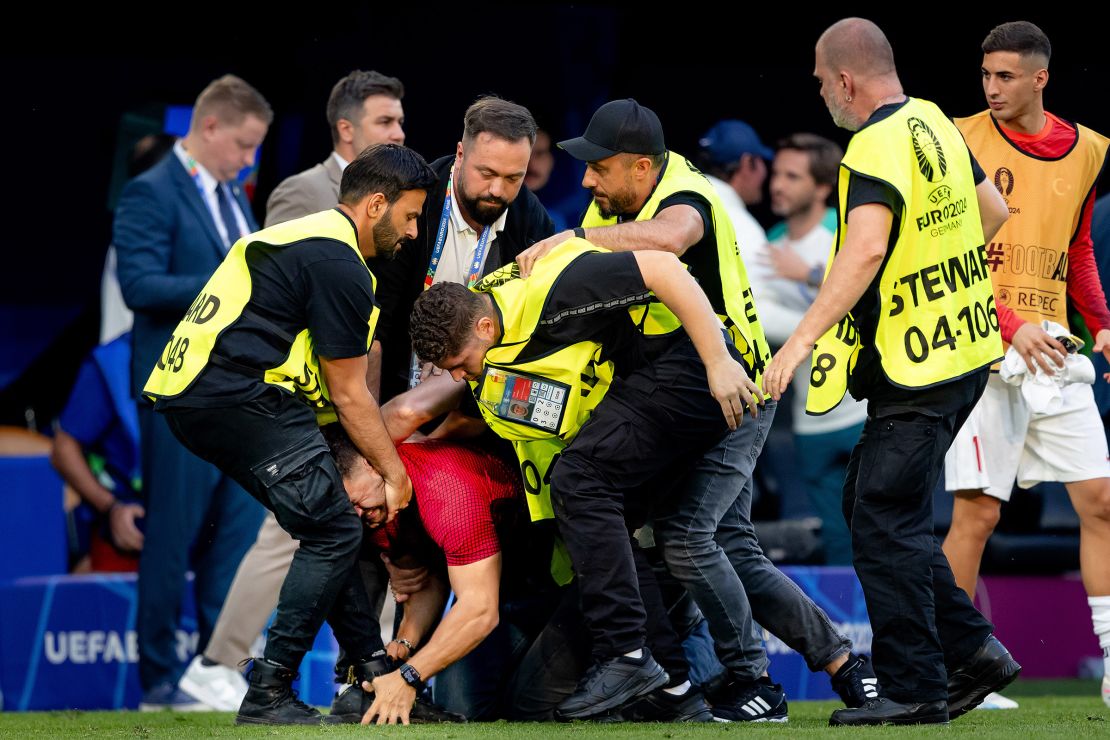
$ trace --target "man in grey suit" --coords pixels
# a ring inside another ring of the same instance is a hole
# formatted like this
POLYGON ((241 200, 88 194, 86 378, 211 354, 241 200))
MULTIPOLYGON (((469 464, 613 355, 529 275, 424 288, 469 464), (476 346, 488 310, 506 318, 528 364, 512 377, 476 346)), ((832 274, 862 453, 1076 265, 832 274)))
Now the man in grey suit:
MULTIPOLYGON (((265 626, 278 600, 278 596, 298 543, 278 525, 273 513, 267 513, 255 542, 241 562, 205 652, 195 658, 181 680, 182 687, 211 708, 222 711, 237 711, 247 687, 236 666, 251 655, 250 647, 265 626)), ((368 146, 381 143, 404 144, 402 97, 405 91, 400 80, 372 71, 355 70, 336 83, 327 102, 327 116, 335 149, 325 161, 282 181, 268 198, 265 227, 336 207, 343 169, 368 146)), ((384 592, 385 579, 383 575, 375 591, 384 592)))
POLYGON ((402 97, 405 89, 399 80, 373 71, 355 70, 337 82, 330 94, 327 106, 327 116, 335 149, 324 162, 286 179, 276 187, 268 199, 265 223, 267 227, 337 206, 342 170, 367 147, 380 143, 404 144, 402 97))

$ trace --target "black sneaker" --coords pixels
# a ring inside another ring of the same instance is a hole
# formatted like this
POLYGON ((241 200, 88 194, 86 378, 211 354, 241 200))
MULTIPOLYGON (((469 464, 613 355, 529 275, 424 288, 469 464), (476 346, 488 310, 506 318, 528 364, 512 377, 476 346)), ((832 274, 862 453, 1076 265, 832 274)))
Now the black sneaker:
POLYGON ((1021 667, 997 638, 991 634, 966 664, 948 674, 948 713, 950 719, 955 719, 980 705, 991 692, 1000 692, 1016 678, 1021 671, 1021 667))
POLYGON ((261 658, 255 658, 249 673, 249 686, 236 718, 236 724, 291 725, 320 725, 323 717, 319 711, 299 700, 291 685, 298 675, 288 668, 261 658))
POLYGON ((417 696, 410 713, 410 722, 416 724, 451 723, 467 723, 467 719, 464 715, 450 711, 433 702, 427 692, 426 692, 417 696))
POLYGON ((785 694, 781 685, 772 683, 768 677, 762 677, 754 681, 741 681, 733 680, 719 691, 711 709, 713 716, 719 720, 749 722, 767 722, 784 723, 788 721, 788 707, 785 694))
POLYGON ((574 693, 560 704, 556 711, 556 718, 561 720, 584 719, 604 714, 619 707, 631 699, 647 694, 667 684, 668 678, 667 674, 652 657, 648 648, 644 647, 642 656, 638 659, 621 656, 593 665, 579 683, 574 693))
POLYGON ((669 692, 664 688, 657 689, 646 695, 634 700, 618 711, 624 721, 643 722, 711 722, 715 719, 706 702, 700 688, 690 686, 685 693, 678 695, 669 692))
POLYGON ((949 719, 946 703, 942 701, 926 703, 903 704, 881 697, 876 699, 869 699, 861 708, 836 709, 830 717, 829 726, 836 726, 898 725, 903 724, 947 724, 949 719))
POLYGON ((879 685, 869 657, 865 655, 850 654, 848 660, 831 679, 831 685, 847 707, 852 708, 863 707, 868 700, 878 699, 880 695, 879 685))

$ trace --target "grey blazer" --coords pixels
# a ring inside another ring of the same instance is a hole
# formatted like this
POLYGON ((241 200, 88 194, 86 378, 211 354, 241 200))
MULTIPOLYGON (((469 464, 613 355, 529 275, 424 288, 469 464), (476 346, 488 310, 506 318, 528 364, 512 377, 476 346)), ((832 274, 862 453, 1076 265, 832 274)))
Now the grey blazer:
POLYGON ((268 199, 265 218, 266 227, 335 207, 338 203, 338 198, 342 173, 338 163, 332 154, 325 161, 309 169, 287 178, 276 187, 268 199))

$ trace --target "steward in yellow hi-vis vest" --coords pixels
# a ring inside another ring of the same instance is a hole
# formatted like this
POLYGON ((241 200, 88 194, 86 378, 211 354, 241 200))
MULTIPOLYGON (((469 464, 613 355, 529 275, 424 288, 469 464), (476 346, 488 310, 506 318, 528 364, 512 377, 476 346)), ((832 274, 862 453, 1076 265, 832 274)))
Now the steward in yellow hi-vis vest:
MULTIPOLYGON (((848 184, 853 174, 884 182, 898 192, 903 204, 897 239, 876 282, 880 310, 873 343, 888 381, 903 388, 923 388, 953 380, 999 360, 1002 347, 969 153, 959 132, 932 102, 911 98, 889 116, 864 127, 853 136, 841 165, 838 193, 839 230, 827 265, 831 265, 848 229, 848 184)), ((827 413, 843 398, 861 346, 856 320, 850 313, 818 340, 814 348, 807 413, 827 413)))
MULTIPOLYGON (((355 156, 343 170, 336 208, 267 228, 236 240, 170 339, 142 392, 156 404, 149 431, 167 430, 186 451, 217 468, 223 476, 195 473, 179 483, 205 487, 181 503, 202 515, 205 509, 230 509, 243 518, 234 531, 250 537, 262 515, 246 495, 272 512, 278 525, 300 546, 289 560, 265 652, 255 659, 255 699, 249 691, 240 709, 239 723, 313 723, 320 713, 297 701, 291 682, 318 629, 329 614, 344 614, 334 625, 337 638, 355 656, 373 655, 383 648, 365 590, 349 586, 365 530, 395 518, 412 500, 412 483, 392 439, 403 431, 389 428, 367 384, 368 350, 379 312, 367 260, 394 255, 417 234, 420 211, 437 177, 419 154, 398 144, 375 144, 355 156), (277 702, 256 692, 260 685, 282 693, 277 702), (321 426, 321 416, 337 417, 337 423, 321 426)), ((181 465, 144 466, 144 480, 179 480, 181 465)), ((336 669, 348 675, 350 660, 336 669)))
MULTIPOLYGON (((731 439, 736 456, 746 462, 755 459, 771 414, 745 419, 735 439, 731 433, 746 402, 756 415, 752 383, 709 301, 676 256, 655 250, 608 252, 573 236, 554 246, 532 264, 528 277, 521 279, 517 263, 490 275, 472 289, 450 282, 435 284, 416 300, 410 323, 413 347, 419 358, 469 381, 480 412, 496 434, 517 443, 533 516, 554 516, 579 584, 584 613, 600 600, 613 600, 615 608, 628 610, 633 632, 643 612, 629 534, 638 527, 655 501, 681 499, 693 462, 707 455, 718 461, 718 446, 731 439), (629 309, 662 300, 684 321, 680 330, 649 337, 633 320, 629 309), (550 463, 534 451, 546 442, 550 463), (550 503, 537 500, 549 488, 550 503)), ((743 473, 727 480, 744 487, 743 473)))
MULTIPOLYGON (((220 399, 234 400, 233 392, 261 382, 292 393, 314 410, 321 425, 337 420, 320 369, 315 343, 305 321, 302 326, 281 326, 257 308, 256 289, 271 287, 273 275, 254 275, 255 255, 276 250, 319 249, 324 242, 343 245, 350 257, 337 261, 337 268, 362 270, 371 296, 362 353, 369 348, 379 311, 371 301, 375 281, 359 251, 353 222, 339 210, 329 210, 267 228, 237 241, 176 328, 144 387, 144 395, 162 405, 217 405, 220 399), (198 382, 204 387, 198 390, 203 400, 189 398, 198 382)), ((329 286, 322 284, 312 287, 324 296, 329 286)))
MULTIPOLYGON (((737 243, 732 223, 711 183, 683 156, 674 152, 668 152, 661 176, 647 201, 636 216, 635 221, 648 221, 655 216, 661 204, 670 196, 683 192, 693 192, 709 202, 712 213, 719 271, 717 275, 694 275, 700 281, 719 280, 724 306, 714 306, 751 372, 753 380, 759 384, 762 371, 770 356, 765 336, 757 315, 753 296, 737 243)), ((656 303, 638 309, 634 315, 648 334, 659 334, 674 330, 680 323, 664 305, 656 303)), ((586 228, 608 226, 619 223, 617 217, 603 218, 596 201, 592 201, 580 225, 586 228)), ((715 292, 707 289, 709 296, 715 292)))
POLYGON ((474 291, 489 294, 502 317, 503 335, 500 342, 487 351, 484 375, 470 384, 482 416, 493 431, 512 443, 520 461, 530 515, 533 521, 553 518, 549 487, 551 468, 560 451, 572 440, 606 393, 613 379, 613 362, 601 359, 603 349, 598 341, 583 341, 555 348, 537 358, 524 360, 519 357, 536 329, 553 285, 569 264, 585 253, 606 251, 579 239, 572 239, 560 245, 538 262, 528 280, 522 280, 514 263, 493 272, 473 287, 474 291))
POLYGON ((972 116, 955 120, 969 147, 1008 204, 1010 216, 987 247, 987 260, 999 302, 1018 314, 1025 321, 1037 323, 1046 318, 1068 328, 1067 291, 1069 248, 1079 230, 1084 204, 1103 169, 1110 140, 1085 126, 1052 120, 1054 126, 1067 126, 1075 131, 1075 142, 1064 154, 1054 158, 1029 155, 1005 136, 988 110, 972 116))

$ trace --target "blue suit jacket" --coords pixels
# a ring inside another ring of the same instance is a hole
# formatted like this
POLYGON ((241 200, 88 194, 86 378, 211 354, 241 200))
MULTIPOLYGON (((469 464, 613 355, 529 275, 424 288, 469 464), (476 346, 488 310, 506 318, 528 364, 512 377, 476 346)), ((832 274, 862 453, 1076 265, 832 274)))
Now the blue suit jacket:
MULTIPOLYGON (((224 245, 213 219, 194 182, 175 154, 171 151, 157 165, 128 183, 123 190, 115 215, 113 236, 118 258, 118 276, 125 302, 134 312, 132 367, 132 390, 137 397, 176 326, 225 255, 224 245)), ((250 206, 239 186, 233 184, 232 189, 251 232, 259 230, 250 206)))

